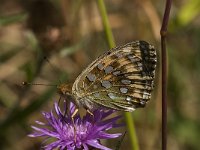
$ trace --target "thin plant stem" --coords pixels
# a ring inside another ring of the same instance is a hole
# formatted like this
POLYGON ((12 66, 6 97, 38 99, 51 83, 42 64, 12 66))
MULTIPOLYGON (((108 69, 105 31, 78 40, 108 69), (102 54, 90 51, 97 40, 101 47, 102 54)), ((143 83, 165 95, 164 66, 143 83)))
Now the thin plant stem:
POLYGON ((168 25, 170 12, 172 3, 172 0, 166 0, 165 10, 162 24, 160 33, 161 37, 161 45, 162 55, 161 53, 162 61, 162 150, 166 150, 167 148, 167 58, 166 41, 167 29, 168 25))
MULTIPOLYGON (((107 16, 106 8, 104 2, 104 0, 97 0, 98 5, 101 17, 102 17, 102 20, 105 31, 108 44, 110 48, 112 48, 116 46, 113 35, 111 29, 108 19, 108 14, 107 16)), ((136 135, 136 131, 134 125, 134 121, 132 116, 131 113, 125 113, 125 118, 127 123, 127 127, 130 138, 130 140, 132 147, 133 150, 139 150, 138 140, 136 135)))
POLYGON ((134 123, 133 117, 131 113, 129 112, 125 112, 126 123, 127 125, 129 135, 131 144, 132 145, 132 149, 135 150, 139 150, 138 138, 137 137, 135 128, 134 123))
POLYGON ((116 46, 113 34, 109 23, 108 16, 106 10, 105 3, 104 5, 104 0, 97 0, 99 9, 102 19, 103 24, 105 31, 108 44, 110 48, 112 48, 116 46))

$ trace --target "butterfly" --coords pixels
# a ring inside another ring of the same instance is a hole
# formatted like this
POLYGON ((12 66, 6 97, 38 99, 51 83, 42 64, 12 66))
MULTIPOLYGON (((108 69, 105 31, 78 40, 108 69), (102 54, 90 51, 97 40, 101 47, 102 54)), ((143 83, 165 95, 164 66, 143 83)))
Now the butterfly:
POLYGON ((76 104, 78 108, 83 107, 87 110, 91 111, 100 107, 122 111, 133 111, 137 108, 144 107, 151 97, 151 93, 154 87, 155 70, 157 61, 156 52, 152 45, 144 41, 134 41, 129 43, 122 46, 116 47, 111 49, 100 56, 87 67, 76 79, 71 88, 68 84, 62 84, 58 86, 58 90, 66 99, 70 99, 72 101, 76 104))

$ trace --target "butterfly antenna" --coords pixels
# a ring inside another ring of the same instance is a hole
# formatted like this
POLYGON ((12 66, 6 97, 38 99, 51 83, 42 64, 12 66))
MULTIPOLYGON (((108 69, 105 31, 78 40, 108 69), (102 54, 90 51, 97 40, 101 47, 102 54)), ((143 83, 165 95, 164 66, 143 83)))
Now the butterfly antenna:
POLYGON ((119 150, 121 146, 127 131, 125 131, 120 140, 121 141, 118 141, 117 145, 115 149, 115 150, 119 150))
MULTIPOLYGON (((57 67, 50 62, 47 56, 42 57, 45 58, 43 59, 47 61, 46 62, 50 65, 54 72, 58 72, 56 71, 59 70, 57 67)), ((59 78, 59 82, 61 85, 61 80, 59 78)))
POLYGON ((50 84, 36 83, 24 82, 26 81, 22 82, 23 87, 24 86, 31 85, 37 85, 50 86, 59 86, 55 84, 50 84))

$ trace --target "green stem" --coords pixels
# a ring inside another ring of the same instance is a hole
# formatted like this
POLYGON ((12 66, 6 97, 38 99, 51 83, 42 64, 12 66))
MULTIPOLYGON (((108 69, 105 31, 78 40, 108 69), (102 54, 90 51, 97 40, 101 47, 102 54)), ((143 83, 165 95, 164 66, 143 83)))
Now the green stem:
POLYGON ((105 30, 107 41, 110 48, 112 48, 116 46, 115 41, 113 36, 112 31, 110 27, 110 26, 107 13, 106 10, 105 5, 103 0, 97 0, 99 8, 100 13, 102 18, 103 25, 105 30))
POLYGON ((125 117, 127 126, 130 139, 132 147, 133 150, 139 150, 139 146, 137 137, 135 128, 134 123, 133 117, 130 112, 125 112, 125 117))
MULTIPOLYGON (((105 3, 104 5, 104 0, 97 0, 98 5, 99 9, 102 19, 103 24, 105 31, 108 44, 110 48, 116 47, 115 46, 116 44, 115 43, 111 28, 108 20, 108 16, 106 10, 105 3)), ((130 137, 130 140, 132 147, 133 150, 139 150, 138 140, 136 135, 136 131, 134 125, 134 121, 132 116, 131 113, 125 113, 125 117, 127 125, 128 132, 130 137)))

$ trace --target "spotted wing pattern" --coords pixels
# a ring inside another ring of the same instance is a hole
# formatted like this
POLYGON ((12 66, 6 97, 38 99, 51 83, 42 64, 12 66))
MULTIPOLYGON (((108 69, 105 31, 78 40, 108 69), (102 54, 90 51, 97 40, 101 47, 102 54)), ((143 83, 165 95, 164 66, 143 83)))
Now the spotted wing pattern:
POLYGON ((74 83, 72 89, 72 93, 76 100, 78 104, 88 109, 96 108, 96 106, 103 106, 112 109, 126 111, 132 111, 139 107, 144 107, 146 103, 150 100, 152 90, 154 85, 155 69, 157 60, 156 56, 156 52, 153 46, 144 41, 135 41, 122 46, 111 49, 98 58, 85 69, 79 76, 74 83))

